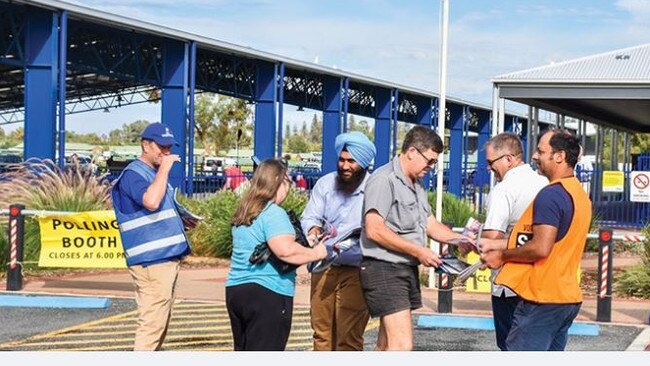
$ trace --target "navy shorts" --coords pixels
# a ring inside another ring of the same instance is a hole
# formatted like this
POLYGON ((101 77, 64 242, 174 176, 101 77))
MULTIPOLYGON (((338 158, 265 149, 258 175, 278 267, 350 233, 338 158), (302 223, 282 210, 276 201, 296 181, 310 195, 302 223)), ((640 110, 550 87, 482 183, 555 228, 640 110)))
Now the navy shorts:
POLYGON ((422 307, 421 291, 420 288, 418 267, 414 265, 387 262, 367 257, 364 257, 361 264, 360 278, 364 296, 370 314, 373 318, 380 317, 408 309, 414 310, 422 307))
POLYGON ((522 300, 517 305, 513 315, 512 324, 505 343, 507 351, 561 351, 565 349, 567 342, 569 328, 578 314, 582 303, 572 304, 540 304, 522 300))

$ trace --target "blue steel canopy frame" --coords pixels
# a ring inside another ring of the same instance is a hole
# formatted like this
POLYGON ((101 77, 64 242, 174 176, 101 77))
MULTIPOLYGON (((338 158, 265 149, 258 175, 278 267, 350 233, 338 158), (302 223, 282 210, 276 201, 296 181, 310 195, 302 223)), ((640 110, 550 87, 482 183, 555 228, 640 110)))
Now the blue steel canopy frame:
MULTIPOLYGON (((163 88, 162 120, 173 120, 175 132, 189 140, 193 139, 190 110, 195 89, 217 93, 245 99, 256 104, 256 151, 262 157, 272 157, 281 151, 281 131, 276 128, 282 116, 277 110, 277 103, 286 103, 326 112, 324 89, 325 79, 339 79, 338 104, 342 105, 338 113, 344 132, 347 128, 347 113, 377 119, 375 140, 378 150, 377 167, 388 161, 392 151, 396 153, 396 129, 390 130, 397 120, 434 126, 432 119, 437 98, 433 93, 317 65, 302 62, 234 45, 53 0, 0 0, 0 107, 0 123, 19 121, 25 110, 34 81, 27 83, 27 94, 22 83, 29 78, 24 71, 44 67, 55 80, 46 89, 53 94, 47 104, 55 111, 57 93, 61 104, 65 104, 65 114, 160 100, 163 88), (28 64, 26 45, 35 46, 34 36, 27 36, 27 15, 38 12, 51 14, 52 21, 67 18, 67 38, 57 35, 55 27, 50 27, 50 37, 59 37, 61 46, 48 54, 52 61, 28 64), (174 63, 184 71, 183 81, 164 74, 165 65, 174 63), (182 62, 179 50, 169 57, 162 55, 170 42, 184 48, 182 62), (64 64, 64 74, 58 72, 58 64, 64 64), (196 57, 192 56, 187 47, 195 49, 196 57), (284 68, 285 76, 278 72, 284 68), (196 82, 188 82, 194 76, 196 82)), ((491 108, 448 97, 450 109, 471 106, 471 112, 481 115, 491 108)), ((54 155, 54 141, 39 145, 46 155, 54 155)), ((463 131, 481 129, 464 119, 463 131)), ((51 127, 53 135, 46 138, 55 141, 57 127, 51 127)), ((184 156, 190 169, 184 174, 191 177, 191 161, 184 156)), ((59 135, 65 127, 65 120, 60 120, 59 135)), ((328 153, 323 159, 336 159, 328 153)), ((177 182, 183 178, 176 174, 174 178, 177 182)), ((191 192, 191 183, 187 181, 187 190, 191 192)))

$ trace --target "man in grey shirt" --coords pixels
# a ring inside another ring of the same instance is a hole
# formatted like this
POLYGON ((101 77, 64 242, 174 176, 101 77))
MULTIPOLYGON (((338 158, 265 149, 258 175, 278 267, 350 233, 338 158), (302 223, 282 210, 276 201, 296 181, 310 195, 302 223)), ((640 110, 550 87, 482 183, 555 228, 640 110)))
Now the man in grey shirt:
POLYGON ((363 259, 361 266, 361 281, 365 299, 371 316, 381 318, 376 350, 412 350, 413 342, 411 311, 422 306, 418 268, 419 263, 429 267, 438 267, 441 262, 439 256, 427 247, 427 236, 443 243, 461 237, 435 219, 420 180, 426 174, 437 164, 438 155, 443 151, 443 142, 432 129, 422 126, 415 126, 406 134, 400 154, 387 164, 375 170, 366 185, 363 212, 363 229, 361 239, 363 259))

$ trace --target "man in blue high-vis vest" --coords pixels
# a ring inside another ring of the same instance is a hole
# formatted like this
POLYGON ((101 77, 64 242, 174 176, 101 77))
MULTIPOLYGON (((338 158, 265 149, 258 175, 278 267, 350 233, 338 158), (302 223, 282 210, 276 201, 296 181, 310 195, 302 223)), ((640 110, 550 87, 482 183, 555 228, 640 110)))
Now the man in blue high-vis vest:
POLYGON ((138 325, 135 336, 134 351, 160 350, 164 340, 171 316, 172 307, 175 297, 175 287, 181 259, 191 251, 185 234, 182 221, 175 207, 172 188, 168 183, 168 177, 173 164, 180 161, 179 155, 171 154, 172 145, 178 145, 169 127, 161 123, 152 123, 146 127, 141 136, 141 144, 142 152, 139 158, 129 164, 115 182, 111 194, 129 271, 133 278, 136 288, 136 300, 138 308, 138 325))

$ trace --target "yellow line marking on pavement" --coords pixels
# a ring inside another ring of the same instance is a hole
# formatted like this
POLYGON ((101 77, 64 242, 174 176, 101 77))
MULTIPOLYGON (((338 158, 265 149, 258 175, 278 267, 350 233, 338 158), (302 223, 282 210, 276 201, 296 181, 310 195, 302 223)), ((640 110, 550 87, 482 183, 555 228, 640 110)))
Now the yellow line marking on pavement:
POLYGON ((100 319, 79 325, 72 326, 61 329, 55 331, 37 335, 30 337, 26 339, 0 344, 0 349, 9 347, 27 342, 34 340, 49 338, 53 338, 61 334, 76 330, 87 328, 97 324, 101 324, 115 319, 119 319, 125 316, 129 316, 136 313, 136 311, 132 311, 130 312, 124 313, 109 317, 100 319))
MULTIPOLYGON (((231 338, 231 325, 219 326, 195 328, 191 328, 169 329, 167 339, 174 339, 174 337, 178 337, 183 333, 185 338, 191 338, 197 336, 203 336, 222 337, 225 333, 201 333, 199 332, 228 331, 227 335, 231 338), (198 334, 185 334, 189 332, 195 332, 198 334)), ((71 338, 89 336, 113 336, 122 335, 133 336, 135 329, 128 331, 106 332, 101 331, 99 332, 92 331, 96 329, 94 328, 90 331, 73 333, 69 333, 58 335, 57 340, 53 342, 35 343, 29 343, 29 345, 44 344, 54 344, 52 343, 60 344, 58 339, 67 338, 71 338)), ((313 333, 311 328, 304 328, 302 329, 291 330, 291 334, 313 333)), ((96 342, 91 340, 86 342, 96 342)))
MULTIPOLYGON (((42 346, 51 346, 46 351, 121 350, 131 350, 135 331, 137 324, 137 310, 135 310, 80 324, 33 336, 25 339, 8 342, 0 345, 0 349, 17 349, 31 348, 42 346), (94 340, 76 340, 60 341, 60 339, 66 339, 91 336, 93 337, 102 336, 114 337, 94 340), (91 345, 90 347, 65 348, 61 346, 79 344, 91 345), (111 342, 112 344, 104 346, 95 346, 90 344, 111 342), (129 343, 122 346, 118 343, 129 343), (112 332, 103 330, 118 330, 112 332)), ((202 316, 197 320, 182 321, 186 319, 195 319, 197 316, 178 316, 172 315, 169 332, 163 348, 208 344, 224 343, 224 339, 232 343, 231 329, 227 315, 218 315, 212 316, 202 316), (212 340, 199 340, 183 342, 173 342, 177 340, 187 340, 196 338, 211 338, 212 340), (200 324, 205 326, 196 328, 179 326, 200 324), (200 332, 220 332, 222 333, 184 334, 190 332, 200 332), (207 322, 210 326, 206 327, 207 322)), ((303 307, 295 307, 292 319, 293 325, 290 335, 289 342, 312 338, 312 330, 310 324, 309 308, 303 307)), ((198 315, 210 312, 222 313, 225 305, 183 304, 175 303, 174 309, 180 309, 194 308, 194 311, 180 311, 180 313, 193 313, 198 315)), ((312 346, 312 342, 298 344, 312 346)), ((232 350, 232 345, 225 349, 232 350)), ((222 349, 221 346, 214 349, 222 349)))

